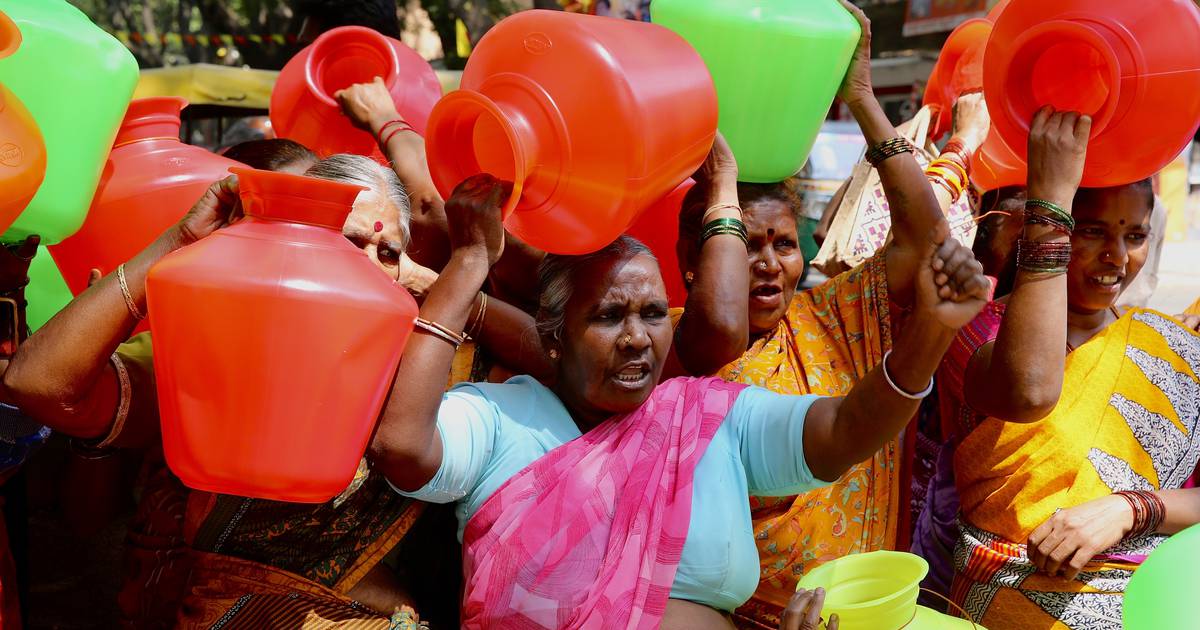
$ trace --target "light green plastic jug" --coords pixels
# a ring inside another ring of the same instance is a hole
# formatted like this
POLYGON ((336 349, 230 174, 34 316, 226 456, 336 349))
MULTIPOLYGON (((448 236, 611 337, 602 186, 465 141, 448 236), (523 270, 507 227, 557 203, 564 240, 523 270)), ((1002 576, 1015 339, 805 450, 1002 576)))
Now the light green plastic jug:
POLYGON ((56 244, 79 229, 86 215, 112 143, 138 79, 138 67, 133 55, 117 40, 92 23, 83 13, 63 0, 0 0, 0 9, 16 23, 24 39, 16 53, 0 61, 0 81, 20 98, 39 126, 47 149, 47 166, 45 180, 30 204, 0 240, 13 242, 38 233, 44 245, 56 244))
POLYGON ((73 297, 66 283, 45 246, 40 246, 30 266, 28 274, 31 283, 26 287, 25 296, 27 303, 26 316, 31 332, 37 330, 69 303, 73 297))
POLYGON ((804 164, 846 72, 861 31, 855 19, 835 0, 652 0, 651 20, 676 32, 689 42, 704 59, 714 80, 719 102, 719 127, 737 157, 740 180, 751 182, 778 182, 796 173, 804 164))

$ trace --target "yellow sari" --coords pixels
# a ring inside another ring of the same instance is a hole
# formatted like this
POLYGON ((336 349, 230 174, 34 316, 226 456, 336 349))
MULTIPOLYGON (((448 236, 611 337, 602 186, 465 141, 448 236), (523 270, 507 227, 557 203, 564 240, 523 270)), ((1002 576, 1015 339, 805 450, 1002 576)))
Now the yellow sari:
MULTIPOLYGON (((760 585, 753 598, 734 615, 740 627, 778 628, 780 612, 794 592, 798 579, 806 572, 826 562, 848 554, 895 547, 901 511, 901 444, 895 439, 869 460, 858 464, 831 486, 795 497, 779 498, 751 497, 751 512, 761 562, 760 585)), ((797 293, 774 333, 755 341, 744 355, 717 373, 726 380, 761 386, 781 394, 844 395, 877 364, 891 345, 890 306, 882 252, 862 265, 808 291, 797 293)))
POLYGON ((1071 507, 1122 490, 1153 490, 1179 488, 1192 474, 1200 457, 1200 376, 1200 336, 1169 318, 1153 311, 1134 309, 1068 356, 1062 394, 1056 410, 1039 422, 1022 424, 986 417, 969 430, 955 454, 955 470, 961 505, 961 535, 955 554, 956 573, 953 597, 975 620, 992 629, 1121 628, 1121 603, 1125 586, 1142 559, 1166 537, 1155 534, 1125 541, 1098 556, 1072 581, 1036 573, 1023 544, 1031 532, 1061 508, 1071 507))

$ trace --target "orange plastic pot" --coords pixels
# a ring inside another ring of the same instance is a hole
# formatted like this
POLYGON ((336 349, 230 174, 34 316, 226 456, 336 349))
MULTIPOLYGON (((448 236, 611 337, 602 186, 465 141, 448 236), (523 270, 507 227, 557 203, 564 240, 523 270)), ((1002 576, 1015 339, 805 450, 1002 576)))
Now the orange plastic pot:
POLYGON ((340 233, 360 187, 286 174, 237 168, 246 219, 165 257, 150 270, 147 289, 165 458, 173 472, 189 487, 212 492, 293 502, 325 502, 345 489, 352 479, 378 417, 417 314, 416 302, 382 273, 340 233))
MULTIPOLYGON (((0 83, 0 191, 0 234, 8 229, 33 198, 44 179, 47 163, 46 148, 39 129, 33 117, 16 95, 0 83)), ((21 34, 15 23, 4 13, 0 11, 0 59, 7 57, 16 51, 21 43, 21 34)))
POLYGON ((673 307, 683 307, 686 301, 687 290, 682 278, 677 251, 680 213, 684 199, 689 191, 696 183, 689 178, 641 214, 633 225, 625 233, 640 241, 649 247, 658 261, 661 273, 667 290, 669 305, 673 307))
POLYGON ((934 108, 934 117, 930 132, 931 138, 938 138, 952 131, 953 104, 959 95, 971 91, 981 90, 983 86, 983 58, 985 46, 992 29, 992 23, 985 19, 971 19, 962 23, 951 33, 941 51, 926 87, 923 104, 934 108))
POLYGON ((323 34, 289 61, 282 70, 272 91, 269 114, 277 136, 297 141, 322 155, 345 153, 369 155, 377 151, 376 142, 370 133, 354 127, 342 113, 334 93, 353 84, 371 82, 375 76, 382 77, 398 111, 418 133, 424 134, 429 113, 442 94, 441 84, 430 64, 403 43, 366 27, 348 26, 333 29, 323 34))
POLYGON ((711 77, 701 58, 681 37, 660 26, 620 19, 533 9, 514 14, 493 27, 474 50, 462 76, 461 89, 444 96, 430 116, 426 144, 432 178, 444 196, 465 178, 483 171, 515 184, 503 210, 506 228, 531 245, 552 253, 577 254, 598 250, 629 228, 641 212, 679 185, 702 163, 712 144, 717 125, 717 101, 711 77))
POLYGON ((1082 186, 1091 187, 1116 186, 1149 177, 1175 158, 1193 137, 1200 122, 1200 9, 1190 0, 1162 0, 1149 7, 1137 2, 1095 2, 1088 0, 1012 0, 997 18, 985 55, 985 92, 994 127, 1018 156, 1026 156, 1028 130, 1035 111, 1047 104, 1058 110, 1083 112, 1094 119, 1082 186))
POLYGON ((179 141, 180 113, 188 102, 175 96, 135 99, 130 104, 104 168, 99 186, 84 224, 75 234, 49 250, 72 293, 78 295, 86 289, 91 268, 107 274, 142 250, 187 212, 212 182, 227 176, 230 168, 241 164, 179 141))
POLYGON ((993 127, 980 149, 975 155, 971 175, 972 183, 982 191, 992 190, 1007 186, 1025 186, 1027 179, 1027 165, 1024 159, 1018 156, 1008 146, 993 127))

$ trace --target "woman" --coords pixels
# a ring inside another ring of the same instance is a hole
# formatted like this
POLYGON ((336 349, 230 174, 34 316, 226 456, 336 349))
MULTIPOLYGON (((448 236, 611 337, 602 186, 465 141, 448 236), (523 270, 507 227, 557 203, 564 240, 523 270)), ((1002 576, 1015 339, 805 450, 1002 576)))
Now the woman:
MULTIPOLYGON (((389 622, 415 624, 413 601, 404 586, 381 561, 404 538, 421 512, 421 504, 397 497, 364 462, 351 486, 340 496, 320 507, 192 492, 183 499, 168 490, 144 498, 140 512, 152 525, 131 531, 131 545, 148 553, 129 557, 121 607, 127 625, 140 628, 173 626, 182 597, 178 623, 185 627, 206 627, 226 618, 225 627, 300 627, 305 614, 312 622, 355 619, 370 627, 388 628, 389 622), (169 524, 182 520, 188 549, 175 548, 169 524)), ((145 277, 152 264, 163 256, 226 225, 237 201, 236 177, 215 183, 183 219, 130 261, 79 296, 23 346, 5 376, 5 385, 19 404, 44 423, 77 439, 83 449, 102 457, 112 448, 135 448, 157 453, 161 447, 150 336, 142 335, 122 344, 145 309, 145 277)), ((346 221, 344 232, 388 278, 400 279, 407 237, 408 198, 394 172, 360 156, 336 155, 309 168, 309 175, 366 186, 346 221)))
MULTIPOLYGON (((900 156, 881 162, 877 168, 890 204, 893 222, 892 242, 868 262, 809 291, 795 292, 804 267, 792 197, 784 184, 740 184, 739 190, 748 236, 750 342, 700 375, 713 372, 727 380, 760 386, 781 394, 845 395, 872 370, 892 346, 896 323, 913 304, 913 279, 921 263, 928 232, 945 221, 941 211, 963 193, 963 181, 956 167, 946 174, 955 186, 930 186, 930 179, 943 177, 935 171, 927 175, 910 156, 900 156)), ((902 547, 907 528, 906 469, 905 445, 896 437, 827 487, 793 497, 751 497, 752 513, 761 562, 761 583, 753 599, 738 611, 739 622, 748 627, 776 627, 800 577, 822 563, 852 553, 902 547)), ((870 25, 859 9, 847 6, 860 19, 864 35, 839 96, 854 113, 870 147, 897 135, 874 98, 869 70, 870 25)), ((989 120, 980 94, 961 98, 957 111, 956 134, 943 158, 967 170, 970 158, 985 136, 989 120)), ((694 266, 701 211, 694 203, 681 219, 680 245, 686 283, 704 280, 707 272, 694 266)))
MULTIPOLYGON (((525 376, 500 384, 467 384, 442 393, 457 331, 464 329, 471 299, 504 248, 499 208, 506 188, 482 174, 462 183, 446 207, 454 246, 451 258, 421 307, 419 333, 409 341, 371 450, 373 462, 402 494, 433 502, 455 502, 464 544, 464 627, 593 627, 730 628, 729 613, 751 595, 759 579, 746 494, 791 494, 827 483, 890 439, 913 414, 946 342, 980 305, 987 285, 972 257, 942 233, 926 240, 915 309, 891 356, 844 399, 780 395, 715 379, 675 379, 657 385, 672 337, 665 290, 656 261, 640 243, 624 236, 598 252, 582 256, 547 256, 540 269, 538 329, 554 370, 551 388, 525 376)), ((723 241, 742 247, 744 236, 732 228, 708 233, 703 249, 723 241)), ((814 597, 808 613, 819 615, 821 597, 814 597)))
POLYGON ((943 423, 956 444, 954 471, 961 508, 953 597, 975 620, 990 628, 1121 628, 1122 592, 1139 563, 1168 535, 1200 521, 1200 491, 1182 488, 1200 458, 1200 377, 1200 336, 1168 317, 1141 308, 1119 313, 1113 304, 1144 265, 1153 197, 1148 180, 1107 189, 1079 189, 1091 123, 1088 117, 1045 108, 1032 121, 1029 144, 1030 166, 1023 236, 1018 245, 1014 291, 990 305, 957 338, 942 369, 943 423))

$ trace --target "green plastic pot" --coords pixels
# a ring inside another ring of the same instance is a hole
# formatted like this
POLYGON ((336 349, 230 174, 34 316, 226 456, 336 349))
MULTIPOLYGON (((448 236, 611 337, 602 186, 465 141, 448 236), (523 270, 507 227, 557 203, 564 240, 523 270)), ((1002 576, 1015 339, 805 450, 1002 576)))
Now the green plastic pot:
POLYGON ((36 195, 0 240, 14 242, 38 233, 46 245, 56 244, 72 234, 82 225, 101 176, 105 161, 138 79, 138 66, 133 56, 119 41, 95 25, 81 12, 63 0, 0 0, 0 10, 15 22, 23 35, 20 48, 12 55, 0 61, 0 82, 13 92, 29 110, 43 135, 47 153, 46 177, 36 195))
POLYGON ((74 297, 45 246, 40 246, 29 268, 30 284, 26 287, 25 296, 27 303, 26 318, 31 331, 35 331, 66 306, 74 297))
POLYGON ((778 182, 796 173, 804 164, 845 75, 861 32, 856 20, 835 0, 652 0, 651 20, 678 33, 700 53, 713 77, 719 101, 719 127, 737 158, 741 182, 778 182))

